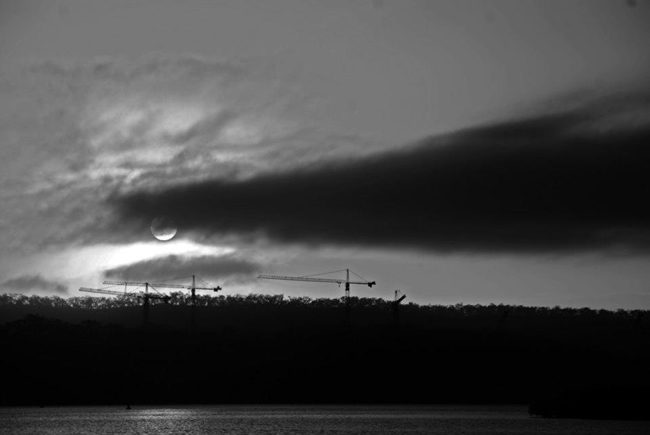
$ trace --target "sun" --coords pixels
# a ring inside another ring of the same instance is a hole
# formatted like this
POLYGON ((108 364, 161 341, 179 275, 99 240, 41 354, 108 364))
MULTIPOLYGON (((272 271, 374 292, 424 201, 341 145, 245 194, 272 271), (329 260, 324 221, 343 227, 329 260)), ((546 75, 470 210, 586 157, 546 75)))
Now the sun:
POLYGON ((162 241, 166 241, 171 240, 175 236, 177 232, 177 228, 176 224, 172 219, 165 217, 156 217, 153 221, 150 228, 152 233, 156 239, 162 241))

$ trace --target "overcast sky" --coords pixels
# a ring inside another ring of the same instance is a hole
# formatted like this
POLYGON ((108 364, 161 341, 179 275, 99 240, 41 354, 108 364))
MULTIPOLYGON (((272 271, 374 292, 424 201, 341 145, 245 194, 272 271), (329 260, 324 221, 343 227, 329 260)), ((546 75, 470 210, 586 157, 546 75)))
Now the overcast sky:
POLYGON ((162 281, 193 274, 230 292, 340 297, 344 291, 335 285, 256 280, 257 274, 308 275, 349 268, 378 286, 352 288, 352 295, 391 298, 397 288, 415 303, 502 303, 531 305, 650 309, 650 180, 650 1, 308 1, 14 1, 0 0, 0 292, 78 296, 78 286, 101 287, 103 278, 162 281), (149 228, 154 217, 174 218, 179 232, 170 242, 156 241, 149 228))

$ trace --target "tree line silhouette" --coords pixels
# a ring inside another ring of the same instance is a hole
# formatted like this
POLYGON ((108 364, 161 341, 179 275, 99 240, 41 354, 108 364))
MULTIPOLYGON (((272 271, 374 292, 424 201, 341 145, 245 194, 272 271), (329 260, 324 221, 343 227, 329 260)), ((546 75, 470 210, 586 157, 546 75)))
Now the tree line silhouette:
MULTIPOLYGON (((445 326, 460 326, 457 321, 462 321, 462 328, 485 327, 503 325, 506 320, 510 328, 531 328, 538 324, 550 327, 571 326, 593 328, 647 328, 650 324, 649 310, 609 310, 603 309, 521 306, 489 304, 420 305, 415 303, 404 303, 400 309, 407 323, 421 327, 437 325, 444 321, 445 326), (554 324, 545 324, 550 319, 554 320, 554 324), (525 318, 525 325, 519 322, 525 318)), ((4 311, 0 323, 27 313, 44 315, 53 314, 62 319, 76 313, 92 317, 105 317, 115 324, 127 320, 119 316, 119 309, 142 307, 142 298, 126 292, 124 296, 112 297, 78 296, 66 298, 58 296, 46 296, 18 294, 0 294, 0 310, 4 311), (111 318, 102 314, 115 314, 111 318)), ((343 309, 345 302, 343 298, 286 297, 282 295, 249 294, 245 295, 196 295, 196 303, 198 307, 208 308, 251 309, 255 307, 278 308, 288 312, 310 311, 310 318, 318 310, 330 310, 343 309)), ((352 296, 350 302, 362 324, 374 315, 388 319, 382 312, 391 312, 392 301, 376 298, 360 298, 352 296)), ((167 300, 151 300, 150 305, 187 307, 192 303, 191 296, 183 292, 171 292, 167 300)), ((170 317, 160 316, 160 322, 165 323, 170 317)), ((209 320, 204 319, 205 324, 210 324, 209 320)))
POLYGON ((190 295, 171 292, 169 302, 151 301, 151 325, 142 327, 141 300, 131 295, 117 297, 0 295, 0 368, 10 375, 0 393, 0 405, 180 403, 528 403, 533 414, 545 416, 569 416, 582 405, 581 416, 607 416, 607 410, 624 409, 616 415, 636 418, 647 416, 648 401, 631 400, 650 387, 647 364, 650 359, 650 318, 646 310, 608 310, 502 305, 433 305, 403 304, 395 317, 390 300, 351 297, 352 327, 344 327, 344 298, 322 299, 276 295, 197 295, 197 330, 190 330, 190 295), (590 404, 598 397, 598 406, 590 404))

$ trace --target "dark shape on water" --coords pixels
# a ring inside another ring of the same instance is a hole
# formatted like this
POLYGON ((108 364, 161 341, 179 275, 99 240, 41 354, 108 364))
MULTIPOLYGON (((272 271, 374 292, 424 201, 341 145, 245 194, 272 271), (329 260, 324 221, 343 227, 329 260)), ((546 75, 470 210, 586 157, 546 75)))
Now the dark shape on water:
POLYGON ((547 418, 572 418, 614 420, 650 420, 650 411, 646 400, 641 399, 647 395, 646 391, 640 388, 612 388, 587 389, 578 391, 569 391, 559 394, 549 396, 534 400, 529 407, 529 415, 547 418))
POLYGON ((131 407, 128 403, 125 409, 127 410, 131 410, 131 407))

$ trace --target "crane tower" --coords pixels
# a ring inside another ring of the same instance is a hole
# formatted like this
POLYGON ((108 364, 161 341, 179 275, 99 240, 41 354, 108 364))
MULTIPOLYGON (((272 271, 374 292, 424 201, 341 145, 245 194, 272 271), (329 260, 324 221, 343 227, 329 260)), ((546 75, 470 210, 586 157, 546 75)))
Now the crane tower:
POLYGON ((192 275, 192 285, 161 283, 155 283, 132 281, 126 281, 106 280, 102 283, 105 285, 124 285, 124 292, 120 291, 82 287, 78 290, 85 292, 113 295, 133 295, 143 300, 143 321, 144 325, 149 325, 149 308, 151 299, 163 300, 168 303, 169 296, 158 293, 150 293, 149 288, 156 290, 156 288, 166 288, 187 289, 191 290, 192 300, 191 323, 191 328, 195 330, 196 320, 196 315, 195 311, 196 303, 196 290, 211 290, 215 292, 221 290, 221 287, 196 287, 196 278, 192 275), (140 292, 128 292, 127 289, 129 286, 144 287, 144 293, 140 292))
POLYGON ((153 283, 129 281, 106 280, 102 283, 105 285, 124 285, 126 290, 126 286, 140 286, 145 285, 145 289, 149 286, 162 288, 191 289, 192 306, 191 310, 191 328, 193 331, 196 327, 196 290, 210 290, 217 292, 223 288, 219 287, 196 287, 196 279, 195 275, 192 275, 192 285, 160 283, 153 283))
POLYGON ((144 293, 138 292, 126 292, 126 288, 124 292, 112 290, 81 287, 78 291, 93 293, 113 295, 130 295, 135 296, 140 299, 142 299, 143 305, 143 325, 146 326, 149 324, 149 314, 150 300, 163 300, 166 304, 169 300, 169 296, 164 295, 157 293, 150 293, 149 291, 150 283, 142 283, 145 285, 145 289, 144 293))
POLYGON ((364 281, 350 281, 350 270, 348 269, 314 275, 302 276, 301 277, 261 274, 257 277, 261 279, 286 280, 296 281, 317 282, 328 283, 345 284, 345 322, 348 327, 350 324, 350 285, 353 284, 367 285, 369 287, 376 285, 376 281, 369 282, 352 272, 355 275, 364 281), (346 279, 321 278, 317 278, 313 276, 339 272, 346 271, 346 279))
POLYGON ((397 289, 396 291, 395 289, 394 296, 395 294, 394 300, 391 304, 391 308, 393 313, 393 320, 395 325, 398 326, 399 324, 399 310, 400 304, 406 297, 406 295, 401 294, 401 290, 397 289))

